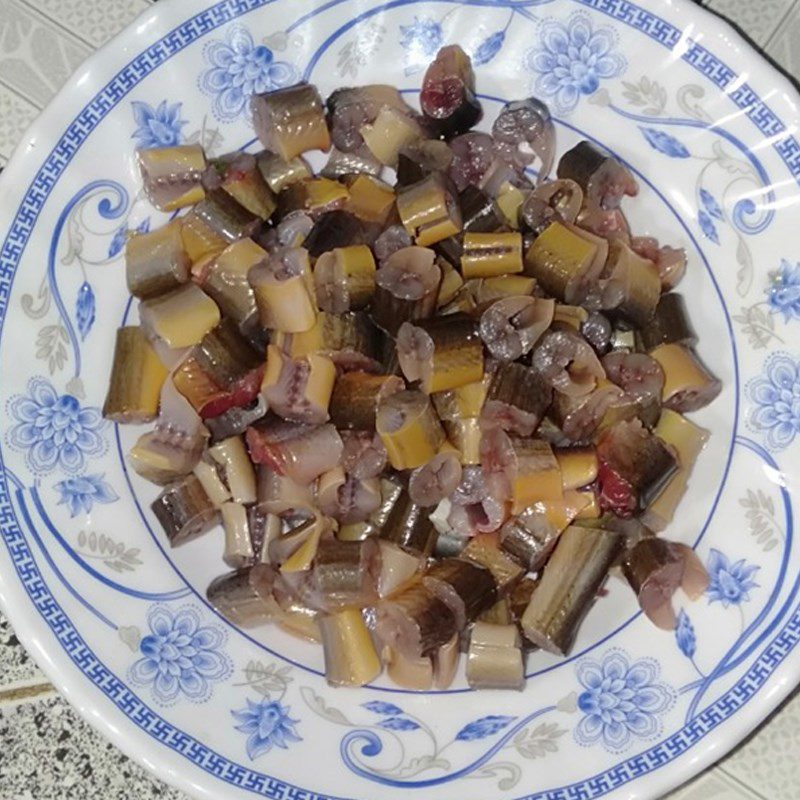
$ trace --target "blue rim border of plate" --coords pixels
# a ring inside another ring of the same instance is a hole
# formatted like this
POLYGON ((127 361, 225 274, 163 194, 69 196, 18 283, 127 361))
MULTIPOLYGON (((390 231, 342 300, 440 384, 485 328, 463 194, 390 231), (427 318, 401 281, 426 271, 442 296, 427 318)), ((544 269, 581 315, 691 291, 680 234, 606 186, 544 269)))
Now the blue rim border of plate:
MULTIPOLYGON (((35 607, 77 667, 142 731, 186 758, 201 769, 234 786, 274 798, 317 800, 338 800, 284 782, 232 762, 173 726, 152 710, 96 657, 51 594, 18 524, 0 454, 0 527, 18 576, 35 607)), ((153 69, 205 34, 251 11, 270 5, 277 0, 224 0, 179 25, 129 62, 80 112, 48 156, 29 187, 0 252, 0 336, 4 323, 14 274, 44 203, 72 158, 95 127, 116 104, 153 69)), ((591 778, 564 787, 526 796, 523 800, 561 800, 601 796, 646 773, 650 773, 681 755, 739 710, 759 691, 776 669, 800 641, 800 607, 742 677, 727 693, 664 741, 591 778)), ((672 50, 680 41, 683 33, 661 17, 626 0, 571 0, 626 24, 672 50)), ((765 136, 776 137, 788 128, 744 81, 733 92, 725 92, 765 136)), ((683 59, 723 90, 737 76, 730 68, 700 44, 688 40, 683 59)), ((789 134, 773 141, 773 146, 800 185, 800 143, 789 134)), ((443 0, 453 4, 513 7, 519 3, 509 0, 443 0)), ((412 4, 417 0, 393 0, 369 12, 412 4)), ((314 11, 319 14, 345 0, 332 0, 314 11)))

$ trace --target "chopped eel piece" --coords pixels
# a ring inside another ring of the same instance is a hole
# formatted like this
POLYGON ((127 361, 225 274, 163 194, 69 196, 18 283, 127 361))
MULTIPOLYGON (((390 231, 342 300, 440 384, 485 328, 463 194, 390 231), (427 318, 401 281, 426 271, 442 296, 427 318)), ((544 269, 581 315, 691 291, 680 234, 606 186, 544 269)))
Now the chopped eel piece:
POLYGON ((474 689, 510 689, 521 691, 525 686, 524 663, 519 633, 515 624, 499 625, 480 621, 475 623, 471 630, 469 649, 467 657, 466 676, 470 687, 474 689))
POLYGON ((448 605, 434 594, 421 582, 416 581, 378 603, 376 618, 376 632, 383 643, 407 658, 418 658, 428 655, 451 640, 457 629, 456 617, 448 605))
POLYGON ((247 430, 246 439, 251 459, 257 464, 263 464, 303 486, 338 464, 343 450, 342 439, 333 425, 301 425, 285 422, 258 423, 247 430))
POLYGON ((672 630, 676 627, 677 619, 672 603, 672 596, 681 587, 691 599, 697 599, 704 593, 709 583, 709 576, 693 549, 685 545, 650 536, 642 539, 626 553, 623 563, 624 574, 637 596, 641 608, 655 625, 664 630, 672 630))
POLYGON ((331 141, 322 101, 316 88, 308 84, 301 83, 295 85, 251 96, 250 105, 255 129, 261 143, 267 150, 277 154, 285 161, 289 161, 307 151, 318 149, 328 151, 331 141))
POLYGON ((452 315, 405 323, 398 329, 396 344, 399 364, 408 382, 420 381, 420 388, 427 394, 449 390, 481 380, 484 373, 483 348, 476 320, 468 315, 458 313, 452 315))
POLYGON ((570 651, 580 624, 588 612, 614 561, 619 553, 621 538, 619 534, 599 528, 588 528, 572 525, 561 534, 521 620, 524 633, 531 642, 549 652, 564 656, 570 651))
POLYGON ((450 45, 440 49, 435 59, 428 68, 423 79, 420 100, 422 111, 428 125, 436 134, 445 138, 451 138, 469 130, 479 121, 482 115, 481 105, 475 95, 475 77, 469 57, 459 45, 450 45))
POLYGON ((599 466, 598 478, 601 508, 610 510, 622 517, 630 517, 641 507, 645 507, 661 490, 677 470, 678 464, 674 451, 657 436, 646 429, 638 419, 617 423, 601 437, 597 447, 599 466))

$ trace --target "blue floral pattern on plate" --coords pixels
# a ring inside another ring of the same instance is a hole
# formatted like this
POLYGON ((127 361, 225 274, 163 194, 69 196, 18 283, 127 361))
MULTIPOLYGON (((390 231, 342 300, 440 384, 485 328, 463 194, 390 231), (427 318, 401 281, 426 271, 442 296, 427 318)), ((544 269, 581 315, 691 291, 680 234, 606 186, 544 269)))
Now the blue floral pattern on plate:
POLYGON ((10 428, 6 438, 11 447, 25 454, 27 465, 34 472, 40 475, 46 474, 58 467, 70 474, 75 474, 84 469, 87 459, 98 456, 105 452, 107 444, 100 432, 106 424, 99 409, 91 407, 82 408, 77 398, 70 394, 59 395, 47 379, 36 376, 28 382, 27 395, 14 395, 9 399, 7 408, 10 415, 18 423, 10 428))
POLYGON ((216 118, 223 122, 232 122, 244 113, 251 96, 292 85, 299 79, 299 73, 293 65, 283 61, 277 61, 272 50, 264 45, 256 45, 249 31, 241 26, 233 26, 227 32, 225 39, 209 42, 204 49, 204 57, 210 66, 200 75, 199 88, 212 99, 212 110, 216 118))
POLYGON ((491 736, 504 729, 516 719, 516 717, 500 715, 489 715, 469 723, 458 732, 455 738, 458 741, 471 741, 485 738, 491 736))
POLYGON ((676 642, 680 651, 688 658, 692 660, 696 652, 697 640, 694 627, 688 615, 682 608, 677 617, 677 623, 675 631, 676 642))
POLYGON ((167 606, 151 607, 147 619, 151 633, 142 639, 139 647, 142 657, 133 664, 130 671, 131 680, 140 685, 150 686, 154 696, 162 705, 168 705, 183 697, 195 702, 203 702, 211 696, 213 683, 227 679, 233 673, 229 658, 220 650, 227 636, 219 626, 201 624, 200 614, 194 608, 184 607, 174 613, 167 606))
POLYGON ((364 708, 380 715, 398 715, 403 713, 403 710, 394 704, 381 701, 371 701, 366 703, 362 704, 364 708))
POLYGON ((710 582, 706 593, 710 602, 719 602, 726 608, 732 605, 739 605, 750 600, 749 590, 758 587, 752 577, 760 568, 756 565, 748 565, 743 558, 733 563, 719 550, 712 548, 710 554, 707 566, 710 582))
POLYGON ((698 222, 702 232, 705 237, 714 243, 718 245, 720 244, 719 234, 715 225, 710 215, 705 210, 700 210, 698 213, 698 222))
POLYGON ((169 105, 164 99, 156 108, 142 101, 133 101, 131 105, 135 122, 137 126, 131 137, 135 140, 138 148, 143 149, 174 146, 180 144, 182 140, 181 128, 187 124, 186 120, 181 119, 181 102, 169 105))
POLYGON ((472 53, 472 61, 474 66, 482 66, 492 61, 502 48, 505 41, 506 33, 504 29, 493 33, 484 39, 472 53))
POLYGON ((538 46, 529 50, 524 59, 525 68, 538 75, 533 84, 533 91, 551 105, 557 114, 567 114, 576 108, 581 96, 591 95, 599 89, 601 80, 616 77, 625 70, 627 63, 623 56, 616 52, 617 35, 610 27, 593 28, 592 23, 586 15, 580 12, 572 15, 565 24, 553 19, 548 20, 541 26, 538 46))
POLYGON ((421 727, 415 721, 403 715, 404 713, 402 709, 393 704, 380 701, 373 701, 362 704, 364 708, 385 717, 376 725, 387 730, 402 731, 408 731, 417 730, 421 727))
POLYGON ((246 751, 252 761, 276 747, 287 750, 289 743, 303 741, 294 728, 300 721, 290 718, 290 709, 279 702, 266 698, 258 702, 247 699, 247 708, 231 712, 238 725, 234 726, 237 731, 247 734, 246 751))
POLYGON ((442 45, 444 40, 444 35, 442 27, 435 19, 424 17, 415 17, 412 24, 400 27, 401 35, 400 44, 412 57, 432 57, 442 45))
POLYGON ((55 488, 60 494, 59 505, 64 504, 70 509, 70 517, 75 517, 82 511, 87 514, 91 512, 94 503, 108 504, 117 501, 119 497, 109 483, 105 481, 103 473, 69 478, 55 484, 55 488))
POLYGON ((774 353, 766 360, 763 377, 748 382, 747 393, 754 406, 749 418, 750 425, 763 434, 768 447, 775 451, 782 450, 791 445, 800 430, 800 363, 785 353, 774 353))
POLYGON ((700 189, 699 194, 700 202, 711 216, 719 220, 723 221, 725 217, 723 210, 713 195, 707 189, 700 189))
POLYGON ((622 752, 633 739, 649 739, 657 736, 661 729, 661 716, 675 703, 675 693, 671 687, 658 680, 660 669, 658 663, 650 659, 643 659, 631 662, 626 654, 619 650, 612 650, 599 663, 587 658, 578 665, 576 672, 584 691, 578 697, 578 707, 585 714, 575 730, 576 741, 583 746, 590 746, 600 742, 610 752, 622 752))
POLYGON ((653 127, 639 127, 648 143, 653 149, 669 157, 676 158, 689 158, 691 154, 685 146, 675 137, 653 127))
POLYGON ((81 339, 84 340, 92 328, 96 318, 96 300, 94 292, 88 281, 84 281, 79 288, 76 303, 76 309, 75 313, 77 326, 81 335, 81 339))
POLYGON ((789 261, 783 259, 779 269, 774 276, 768 291, 768 303, 772 311, 782 313, 786 322, 794 320, 800 321, 800 263, 792 265, 789 261))

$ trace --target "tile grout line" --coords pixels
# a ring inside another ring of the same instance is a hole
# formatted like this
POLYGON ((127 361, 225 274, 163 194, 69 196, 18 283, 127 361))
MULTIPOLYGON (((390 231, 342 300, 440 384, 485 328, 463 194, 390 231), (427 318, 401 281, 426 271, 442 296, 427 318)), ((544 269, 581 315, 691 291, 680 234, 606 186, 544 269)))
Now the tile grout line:
POLYGON ((718 763, 714 768, 723 774, 738 787, 745 789, 758 798, 758 800, 769 800, 759 789, 747 783, 728 771, 723 764, 718 763))
POLYGON ((761 48, 765 53, 776 38, 781 28, 784 24, 797 9, 800 2, 800 0, 793 0, 789 7, 779 20, 761 47, 761 48))
POLYGON ((62 32, 90 50, 85 57, 87 57, 99 47, 97 45, 84 38, 79 34, 50 17, 45 14, 43 10, 35 5, 31 0, 15 0, 21 5, 34 14, 40 21, 44 21, 52 28, 62 32))
POLYGON ((0 691, 0 710, 5 705, 17 704, 21 702, 40 699, 46 696, 59 696, 54 687, 49 682, 43 682, 35 685, 25 686, 0 691))
POLYGON ((6 89, 21 100, 34 108, 39 112, 43 111, 44 106, 40 106, 29 97, 26 96, 18 90, 1 79, 0 80, 0 86, 6 89))

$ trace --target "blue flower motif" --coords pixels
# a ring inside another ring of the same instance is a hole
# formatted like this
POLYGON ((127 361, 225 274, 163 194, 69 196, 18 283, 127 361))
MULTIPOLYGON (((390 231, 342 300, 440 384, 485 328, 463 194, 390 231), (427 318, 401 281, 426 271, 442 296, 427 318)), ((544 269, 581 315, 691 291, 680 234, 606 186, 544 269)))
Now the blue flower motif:
POLYGON ((61 495, 58 505, 65 504, 70 508, 70 517, 75 517, 82 509, 86 514, 90 513, 95 502, 106 504, 115 502, 119 497, 110 485, 104 480, 104 474, 95 474, 66 479, 55 484, 55 488, 61 495))
POLYGON ((700 210, 698 214, 698 222, 703 233, 706 238, 719 245, 720 243, 718 232, 710 216, 705 211, 700 210))
POLYGON ((96 303, 95 296, 90 284, 85 280, 79 288, 76 304, 76 321, 82 340, 85 340, 94 323, 96 315, 96 303))
POLYGON ((377 714, 386 715, 399 715, 404 713, 402 709, 395 705, 390 703, 378 701, 371 701, 366 703, 362 704, 364 708, 377 714))
POLYGON ((506 34, 505 31, 497 31, 486 38, 474 51, 472 55, 472 61, 473 65, 478 66, 485 65, 495 58, 502 48, 505 41, 506 34))
POLYGON ((677 139, 673 136, 655 128, 648 128, 639 126, 645 138, 652 148, 663 154, 673 158, 689 158, 691 154, 685 146, 677 139))
POLYGON ((415 17, 412 25, 400 26, 401 35, 400 44, 415 61, 423 58, 429 58, 437 53, 444 41, 444 35, 441 25, 431 17, 415 17))
POLYGON ((574 13, 565 24, 551 19, 541 26, 538 46, 528 51, 524 59, 524 68, 538 74, 533 86, 534 91, 541 97, 546 97, 557 113, 565 114, 575 109, 582 95, 592 95, 599 88, 601 80, 615 77, 621 74, 627 66, 626 60, 614 51, 617 43, 617 37, 613 30, 607 27, 593 29, 590 19, 584 13, 574 13))
POLYGON ((143 638, 140 644, 141 658, 134 663, 130 671, 131 680, 137 684, 151 686, 155 698, 164 706, 173 703, 182 695, 195 702, 202 702, 210 698, 212 682, 226 679, 232 672, 231 660, 219 650, 227 638, 219 627, 211 625, 201 625, 200 615, 193 608, 183 607, 174 614, 168 607, 154 605, 148 613, 148 623, 151 633, 143 638))
POLYGON ((236 730, 248 735, 246 746, 248 756, 252 760, 276 747, 288 750, 288 743, 301 741, 294 727, 300 721, 289 718, 290 708, 278 702, 265 699, 258 703, 247 699, 247 708, 230 712, 239 725, 234 726, 236 730))
POLYGON ((764 376, 750 381, 747 386, 747 393, 754 406, 748 419, 750 426, 763 434, 767 445, 773 451, 782 450, 789 446, 800 431, 800 363, 785 353, 775 353, 768 358, 764 370, 764 376))
POLYGON ((585 747, 601 742, 610 752, 622 752, 630 743, 632 738, 645 739, 656 737, 661 731, 661 717, 675 702, 675 692, 670 686, 658 680, 659 666, 653 659, 643 659, 630 663, 628 656, 620 650, 611 650, 600 663, 588 659, 581 662, 576 669, 578 680, 585 690, 579 695, 578 706, 584 715, 575 731, 575 740, 585 747))
POLYGON ((41 377, 34 377, 28 382, 27 395, 14 395, 9 399, 7 407, 8 413, 18 423, 10 428, 7 434, 7 441, 12 448, 25 453, 28 466, 34 473, 47 474, 58 466, 69 474, 76 474, 84 469, 87 458, 101 455, 107 447, 106 440, 99 434, 105 424, 99 409, 91 407, 82 408, 77 398, 69 394, 58 395, 50 382, 41 377))
POLYGON ((461 729, 454 739, 461 741, 469 741, 482 739, 495 734, 506 727, 517 718, 512 716, 490 715, 478 719, 468 724, 461 729))
POLYGON ((272 50, 263 45, 256 46, 248 30, 240 26, 234 26, 228 29, 225 40, 210 41, 204 48, 204 56, 210 67, 200 75, 199 88, 213 99, 212 110, 216 118, 224 122, 232 122, 244 112, 251 96, 288 86, 297 82, 299 75, 295 67, 288 63, 275 60, 272 50))
POLYGON ((677 624, 675 634, 677 644, 680 650, 687 658, 692 659, 696 652, 696 635, 692 622, 686 613, 683 609, 678 613, 677 624))
POLYGON ((779 271, 774 276, 768 291, 768 303, 773 312, 783 312, 787 324, 791 319, 800 320, 800 263, 793 265, 783 258, 779 271))
POLYGON ((188 123, 180 118, 182 103, 168 105, 165 99, 155 108, 146 103, 139 101, 133 101, 131 105, 135 122, 138 126, 131 137, 136 140, 138 148, 144 149, 173 146, 178 145, 182 140, 181 128, 188 123))
POLYGON ((699 193, 700 199, 702 204, 711 216, 719 220, 724 220, 724 214, 722 208, 713 196, 706 189, 701 189, 699 193))
POLYGON ((378 724, 379 727, 389 730, 400 731, 405 731, 416 730, 420 728, 418 724, 412 720, 405 717, 388 717, 381 720, 378 724))
POLYGON ((732 605, 739 605, 750 600, 749 591, 758 586, 752 578, 759 569, 757 565, 749 565, 742 559, 731 564, 728 558, 718 550, 712 548, 709 557, 707 568, 710 578, 710 582, 706 593, 710 603, 718 601, 726 608, 732 605))

